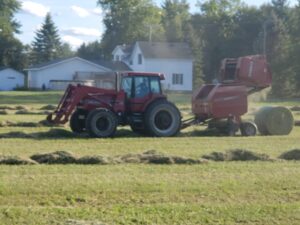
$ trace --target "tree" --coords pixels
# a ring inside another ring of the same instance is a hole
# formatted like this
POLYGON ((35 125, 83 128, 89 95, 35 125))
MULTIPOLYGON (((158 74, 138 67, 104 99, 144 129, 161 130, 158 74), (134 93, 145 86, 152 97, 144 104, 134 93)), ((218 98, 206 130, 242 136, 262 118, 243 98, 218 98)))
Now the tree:
POLYGON ((152 40, 157 40, 161 38, 162 34, 162 28, 160 24, 161 11, 158 7, 154 6, 151 0, 98 0, 98 4, 102 7, 105 14, 103 22, 104 22, 106 29, 102 39, 103 48, 106 58, 110 57, 112 51, 116 45, 132 43, 136 41, 150 40, 150 32, 151 34, 152 40), (152 30, 155 29, 155 32, 152 30))
POLYGON ((33 64, 45 62, 61 57, 62 51, 62 45, 58 34, 58 30, 55 25, 50 14, 51 13, 48 13, 45 18, 45 20, 41 28, 36 32, 36 36, 32 44, 31 61, 33 64))
POLYGON ((98 41, 97 41, 86 44, 84 42, 78 49, 76 54, 80 57, 89 60, 99 60, 104 59, 104 56, 102 44, 98 41))
POLYGON ((9 66, 18 70, 22 70, 26 64, 26 58, 24 52, 24 47, 20 41, 14 37, 14 34, 19 33, 20 24, 14 19, 14 15, 18 10, 20 6, 19 2, 15 0, 2 0, 0 3, 0 66, 9 66))
POLYGON ((185 27, 187 27, 190 19, 189 8, 189 4, 185 1, 187 0, 165 0, 165 1, 162 6, 163 11, 162 22, 165 31, 166 39, 169 41, 183 41, 185 36, 185 27))

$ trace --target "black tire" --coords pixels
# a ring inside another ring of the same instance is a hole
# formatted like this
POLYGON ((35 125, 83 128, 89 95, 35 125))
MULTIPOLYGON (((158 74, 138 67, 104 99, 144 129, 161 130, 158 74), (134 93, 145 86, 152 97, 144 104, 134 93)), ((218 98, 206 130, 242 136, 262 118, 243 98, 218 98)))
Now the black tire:
POLYGON ((100 109, 102 110, 95 109, 89 113, 87 118, 86 121, 86 129, 90 136, 92 137, 105 138, 114 136, 118 124, 118 120, 117 117, 112 111, 106 110, 100 109))
POLYGON ((82 119, 79 117, 83 116, 85 118, 86 115, 83 113, 77 110, 72 114, 72 115, 70 119, 70 126, 71 130, 75 133, 81 133, 85 131, 85 119, 82 119))
POLYGON ((175 105, 165 100, 160 100, 153 103, 147 108, 144 119, 145 123, 146 130, 150 135, 160 137, 167 137, 174 136, 179 132, 181 125, 181 116, 179 111, 175 105))
POLYGON ((242 124, 241 122, 240 129, 242 136, 255 136, 257 133, 257 127, 255 123, 251 122, 243 122, 242 124))

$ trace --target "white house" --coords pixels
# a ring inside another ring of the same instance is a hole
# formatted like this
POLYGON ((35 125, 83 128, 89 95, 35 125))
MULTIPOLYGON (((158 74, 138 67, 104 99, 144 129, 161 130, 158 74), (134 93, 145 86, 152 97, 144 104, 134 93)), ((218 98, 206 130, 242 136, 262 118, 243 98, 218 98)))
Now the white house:
POLYGON ((107 73, 115 71, 126 71, 131 69, 125 65, 127 64, 120 62, 94 61, 85 60, 79 57, 71 57, 73 58, 60 59, 37 65, 32 66, 27 69, 28 73, 28 84, 29 88, 37 88, 39 89, 44 88, 49 89, 62 90, 66 88, 69 83, 82 83, 88 85, 94 85, 91 83, 95 82, 96 76, 107 75, 107 73))
POLYGON ((1 68, 0 69, 0 91, 9 91, 14 89, 15 88, 20 87, 24 87, 24 74, 21 73, 11 68, 5 67, 1 68))
POLYGON ((166 79, 163 83, 165 89, 173 90, 188 91, 192 91, 193 77, 193 58, 191 50, 189 46, 185 43, 181 43, 177 42, 173 43, 165 42, 136 42, 133 46, 125 45, 120 45, 116 46, 112 53, 114 61, 121 61, 127 64, 133 71, 150 72, 160 72, 164 74, 166 79))

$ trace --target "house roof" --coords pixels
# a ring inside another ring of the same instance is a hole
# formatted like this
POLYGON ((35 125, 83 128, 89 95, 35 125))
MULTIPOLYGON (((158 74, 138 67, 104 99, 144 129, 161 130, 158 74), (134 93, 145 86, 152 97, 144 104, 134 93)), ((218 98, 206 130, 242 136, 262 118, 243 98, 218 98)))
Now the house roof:
POLYGON ((140 41, 136 43, 139 45, 139 46, 145 58, 158 58, 179 59, 192 59, 193 57, 191 49, 188 44, 181 42, 146 42, 140 41))
POLYGON ((88 63, 94 64, 94 65, 106 68, 109 70, 116 71, 126 71, 130 70, 128 66, 125 63, 121 62, 113 62, 101 60, 86 60, 79 57, 69 57, 71 58, 66 58, 56 59, 48 62, 30 66, 27 70, 37 70, 52 66, 62 63, 65 61, 73 60, 74 59, 78 59, 84 61, 88 63))

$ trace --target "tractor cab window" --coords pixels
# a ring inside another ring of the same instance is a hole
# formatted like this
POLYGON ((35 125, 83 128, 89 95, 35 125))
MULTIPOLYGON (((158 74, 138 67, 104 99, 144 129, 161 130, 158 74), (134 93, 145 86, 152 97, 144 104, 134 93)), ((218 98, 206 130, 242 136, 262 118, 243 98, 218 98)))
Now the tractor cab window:
POLYGON ((160 80, 160 78, 158 77, 150 77, 150 83, 151 93, 157 94, 161 93, 160 80))
POLYGON ((135 90, 134 88, 135 92, 135 97, 138 98, 142 98, 146 96, 150 93, 149 80, 149 78, 147 77, 135 77, 135 83, 134 81, 135 90))
POLYGON ((124 77, 122 80, 121 89, 124 90, 124 91, 129 99, 132 95, 132 77, 124 77))

